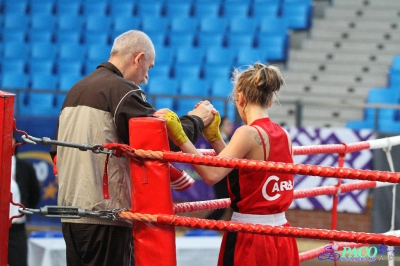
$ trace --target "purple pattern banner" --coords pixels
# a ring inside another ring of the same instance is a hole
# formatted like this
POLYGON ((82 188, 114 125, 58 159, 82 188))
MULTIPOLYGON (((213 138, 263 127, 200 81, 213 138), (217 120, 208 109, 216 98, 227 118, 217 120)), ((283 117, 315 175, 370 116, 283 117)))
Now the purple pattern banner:
MULTIPOLYGON (((304 146, 317 145, 338 144, 343 143, 347 144, 376 139, 373 130, 364 130, 356 131, 345 128, 301 128, 291 127, 287 129, 292 140, 293 146, 304 146)), ((338 204, 338 211, 343 212, 362 213, 365 209, 368 194, 368 190, 358 190, 347 193, 340 194, 338 204)), ((328 195, 324 196, 319 196, 294 200, 290 208, 296 208, 308 210, 332 210, 333 196, 328 195)), ((372 165, 372 159, 373 153, 371 149, 350 153, 345 156, 345 162, 343 166, 347 168, 371 169, 372 165)), ((313 155, 298 155, 294 156, 294 162, 300 164, 305 164, 338 167, 338 154, 317 154, 313 155)), ((304 189, 325 186, 337 185, 337 178, 328 178, 313 176, 295 175, 295 189, 304 189)), ((356 182, 357 180, 342 179, 342 183, 356 182)))

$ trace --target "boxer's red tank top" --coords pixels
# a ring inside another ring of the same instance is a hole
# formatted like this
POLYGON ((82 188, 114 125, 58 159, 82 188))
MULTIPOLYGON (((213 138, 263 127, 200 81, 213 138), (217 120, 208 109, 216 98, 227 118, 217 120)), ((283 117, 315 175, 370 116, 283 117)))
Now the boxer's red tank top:
MULTIPOLYGON (((283 212, 288 209, 293 199, 293 191, 294 187, 292 174, 275 173, 271 172, 256 170, 239 170, 235 169, 229 174, 228 181, 229 194, 231 199, 231 206, 235 212, 250 214, 273 214, 283 212)), ((273 122, 268 118, 262 118, 253 122, 250 126, 259 126, 254 128, 264 130, 269 137, 270 151, 267 161, 289 163, 294 163, 288 141, 288 136, 281 126, 273 122)), ((265 145, 264 147, 264 161, 265 159, 265 145)))

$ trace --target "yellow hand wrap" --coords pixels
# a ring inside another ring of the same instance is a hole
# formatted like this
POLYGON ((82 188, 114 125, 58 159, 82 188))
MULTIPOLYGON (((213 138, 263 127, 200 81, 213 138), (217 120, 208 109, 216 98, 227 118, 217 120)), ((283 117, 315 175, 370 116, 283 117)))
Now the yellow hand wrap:
POLYGON ((168 134, 172 141, 178 146, 182 145, 184 143, 189 140, 182 127, 182 125, 179 118, 176 113, 172 112, 174 111, 169 111, 164 117, 167 121, 166 125, 167 127, 168 134))
POLYGON ((214 118, 212 122, 206 127, 202 130, 203 135, 208 142, 216 141, 217 140, 222 139, 219 128, 221 121, 221 119, 219 113, 218 113, 214 115, 214 118))

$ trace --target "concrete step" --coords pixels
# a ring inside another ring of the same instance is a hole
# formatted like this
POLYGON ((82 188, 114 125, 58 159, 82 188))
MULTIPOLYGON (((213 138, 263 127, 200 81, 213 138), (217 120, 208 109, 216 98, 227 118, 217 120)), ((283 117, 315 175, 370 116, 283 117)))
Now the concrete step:
POLYGON ((392 30, 384 31, 377 31, 379 32, 374 31, 368 32, 370 31, 352 31, 341 29, 333 29, 329 31, 325 29, 319 29, 318 27, 312 28, 310 34, 310 38, 314 39, 325 40, 323 39, 330 40, 347 40, 352 41, 375 42, 383 42, 381 41, 390 42, 400 42, 400 33, 397 31, 390 31, 392 30))
POLYGON ((397 0, 335 0, 334 3, 334 7, 341 8, 354 8, 354 7, 366 9, 371 8, 386 8, 384 9, 391 8, 400 8, 400 2, 397 0))
POLYGON ((292 71, 297 72, 301 71, 313 73, 324 72, 336 74, 346 74, 350 73, 355 74, 368 74, 370 73, 374 75, 387 75, 389 70, 389 66, 385 64, 369 64, 365 63, 363 64, 359 64, 353 63, 343 64, 332 62, 311 62, 303 61, 293 60, 288 63, 288 71, 292 71))
POLYGON ((370 54, 363 53, 359 53, 351 52, 353 53, 339 51, 331 52, 316 51, 298 50, 292 50, 289 54, 289 60, 303 60, 311 62, 326 62, 324 61, 347 64, 345 63, 370 64, 374 64, 376 63, 381 64, 390 65, 393 59, 393 55, 376 53, 368 53, 370 54))
POLYGON ((384 41, 368 42, 353 41, 343 40, 332 41, 315 39, 308 39, 302 43, 303 50, 321 51, 332 52, 336 52, 338 51, 351 53, 352 52, 364 53, 369 54, 378 53, 383 54, 394 55, 400 53, 400 47, 399 43, 385 43, 384 41))
POLYGON ((400 31, 400 28, 398 22, 399 17, 394 21, 382 21, 360 20, 357 18, 352 19, 347 20, 343 19, 331 21, 332 20, 320 20, 313 24, 313 29, 336 30, 358 31, 362 30, 366 30, 370 32, 373 31, 400 31))
MULTIPOLYGON (((335 20, 346 19, 344 20, 362 18, 368 20, 368 19, 373 20, 386 20, 395 21, 400 18, 399 13, 398 6, 394 7, 386 6, 371 8, 367 8, 359 7, 361 8, 353 7, 339 7, 331 8, 333 7, 326 8, 324 16, 326 20, 331 20, 331 21, 335 20)), ((353 0, 349 0, 350 3, 353 0)))
POLYGON ((375 87, 385 87, 387 83, 387 76, 377 75, 351 75, 323 73, 311 73, 288 71, 282 71, 282 75, 288 85, 293 84, 300 82, 306 84, 320 84, 333 85, 352 86, 375 87))

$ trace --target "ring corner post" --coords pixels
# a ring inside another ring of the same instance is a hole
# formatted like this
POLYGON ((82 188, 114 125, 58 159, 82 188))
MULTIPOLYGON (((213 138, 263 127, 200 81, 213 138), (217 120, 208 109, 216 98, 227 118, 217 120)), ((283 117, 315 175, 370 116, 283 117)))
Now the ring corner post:
MULTIPOLYGON (((173 214, 173 208, 172 195, 170 187, 169 169, 170 165, 166 162, 155 160, 144 160, 142 164, 138 164, 137 161, 131 160, 130 166, 131 172, 131 188, 132 210, 134 213, 155 214, 173 214)), ((176 266, 175 226, 171 225, 164 225, 154 224, 150 225, 140 222, 134 222, 133 231, 135 261, 135 265, 153 265, 176 266)), ((156 151, 165 150, 169 150, 169 145, 165 122, 153 117, 147 117, 143 118, 133 118, 129 120, 130 146, 137 149, 152 150, 156 151)))
POLYGON ((12 136, 14 121, 13 123, 14 115, 14 101, 15 95, 0 90, 0 117, 1 121, 0 132, 0 153, 1 169, 0 178, 1 176, 0 185, 0 257, 0 265, 7 265, 8 257, 8 243, 10 223, 9 214, 9 210, 11 198, 10 186, 11 178, 11 160, 13 152, 12 149, 12 136))

